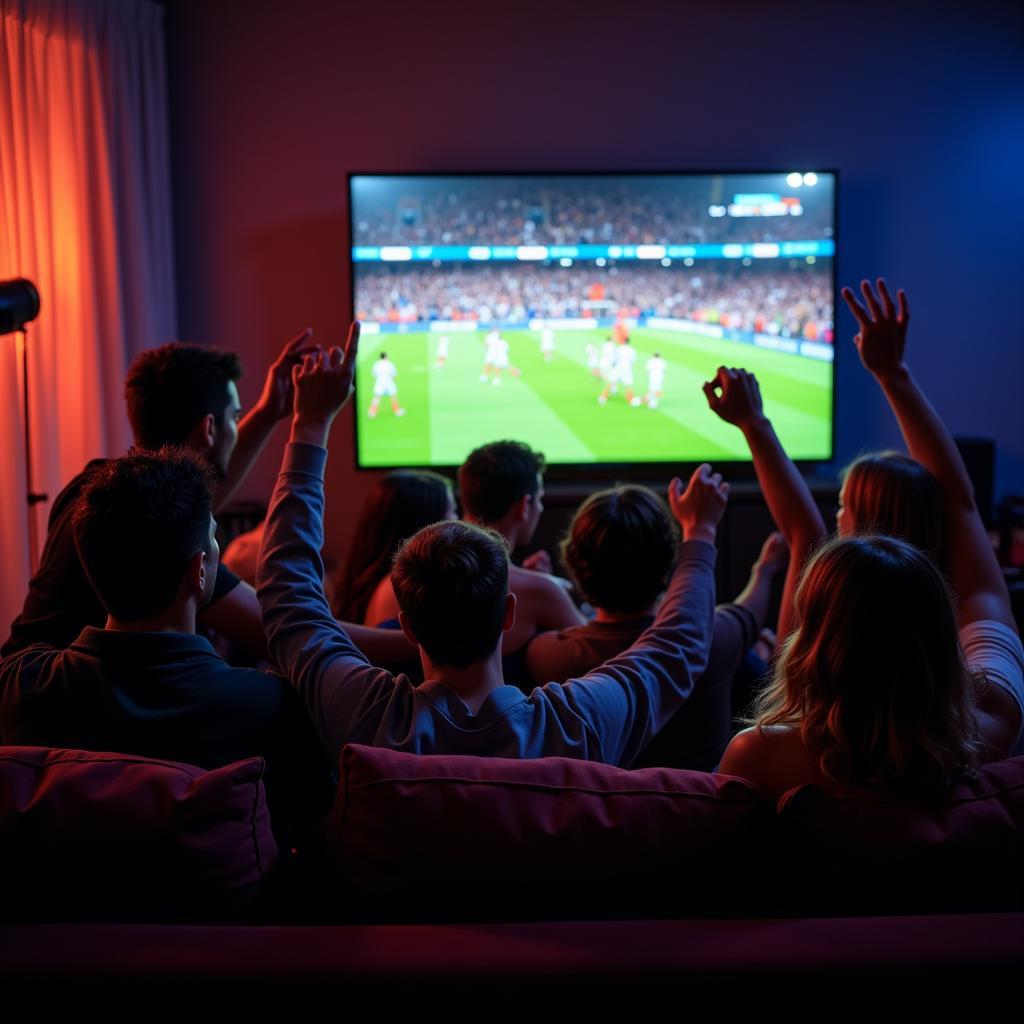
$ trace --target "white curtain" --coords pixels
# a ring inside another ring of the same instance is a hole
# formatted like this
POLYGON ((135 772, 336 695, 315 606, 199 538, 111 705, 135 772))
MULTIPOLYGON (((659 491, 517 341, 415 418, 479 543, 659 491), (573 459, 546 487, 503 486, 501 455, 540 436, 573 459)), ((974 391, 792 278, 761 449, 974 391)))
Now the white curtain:
MULTIPOLYGON (((43 305, 28 334, 33 477, 35 488, 51 497, 93 457, 120 453, 130 441, 122 394, 125 369, 135 352, 174 339, 176 332, 163 6, 148 0, 0 0, 0 280, 26 276, 37 285, 43 305)), ((0 542, 4 565, 0 581, 0 637, 21 606, 29 577, 28 532, 16 338, 0 335, 0 542)), ((48 503, 37 507, 40 538, 44 537, 48 503)))

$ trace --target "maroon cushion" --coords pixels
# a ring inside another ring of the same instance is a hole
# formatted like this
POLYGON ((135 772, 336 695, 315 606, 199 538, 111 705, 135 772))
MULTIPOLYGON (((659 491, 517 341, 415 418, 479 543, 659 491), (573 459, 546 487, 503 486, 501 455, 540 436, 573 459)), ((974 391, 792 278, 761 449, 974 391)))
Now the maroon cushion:
POLYGON ((238 912, 259 902, 277 858, 263 787, 264 760, 255 757, 211 772, 185 765, 126 755, 31 747, 0 747, 0 915, 7 919, 115 919, 211 917, 238 912))
POLYGON ((959 912, 995 910, 1024 910, 1024 756, 981 767, 978 777, 958 786, 941 798, 928 801, 851 787, 837 787, 827 792, 818 786, 804 786, 787 793, 780 802, 778 821, 782 869, 788 874, 786 910, 799 913, 840 914, 959 912))
POLYGON ((341 784, 329 831, 338 909, 352 916, 384 920, 506 920, 678 915, 715 912, 740 900, 749 872, 736 864, 748 862, 750 837, 767 816, 769 808, 756 789, 742 780, 671 769, 624 770, 595 763, 559 758, 528 760, 458 756, 422 756, 351 744, 343 751, 341 784))

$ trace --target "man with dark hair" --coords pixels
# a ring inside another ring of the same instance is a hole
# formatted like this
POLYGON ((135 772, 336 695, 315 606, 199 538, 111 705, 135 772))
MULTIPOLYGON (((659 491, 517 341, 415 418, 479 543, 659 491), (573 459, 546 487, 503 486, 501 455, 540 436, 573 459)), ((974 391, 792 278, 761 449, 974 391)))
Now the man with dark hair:
POLYGON ((528 696, 503 681, 500 638, 512 628, 518 610, 517 596, 509 591, 506 541, 499 535, 471 524, 446 522, 424 527, 401 547, 392 572, 403 631, 418 648, 426 682, 415 688, 408 679, 371 666, 336 620, 323 593, 323 481, 330 425, 351 394, 359 327, 354 323, 344 357, 338 349, 308 357, 295 372, 296 396, 290 439, 268 513, 258 569, 258 589, 271 655, 299 691, 329 759, 336 760, 344 744, 355 742, 421 753, 457 753, 527 758, 558 755, 627 765, 689 695, 705 663, 714 605, 714 540, 729 488, 705 464, 695 472, 685 493, 678 478, 670 487, 670 503, 685 536, 679 560, 657 618, 629 650, 582 678, 536 688, 528 696))
POLYGON ((501 638, 506 616, 509 572, 507 552, 501 536, 488 530, 458 521, 439 523, 428 529, 422 529, 400 547, 392 572, 392 584, 407 627, 406 632, 411 642, 418 645, 433 663, 462 669, 489 656, 501 638), (460 624, 457 631, 452 629, 453 622, 460 624))
POLYGON ((193 764, 208 769, 255 755, 268 760, 268 796, 277 804, 285 789, 300 795, 304 808, 318 801, 322 810, 329 773, 321 758, 310 758, 309 725, 293 693, 280 676, 228 666, 195 630, 196 617, 215 591, 219 553, 214 531, 212 475, 208 465, 184 448, 165 448, 156 453, 134 452, 96 467, 73 506, 71 531, 85 572, 105 610, 105 626, 86 625, 66 650, 38 643, 0 660, 0 742, 123 752, 193 764))
MULTIPOLYGON (((578 589, 597 611, 594 620, 584 625, 539 634, 530 642, 525 656, 531 678, 537 683, 560 682, 585 673, 627 649, 654 622, 658 601, 670 578, 678 553, 678 528, 665 502, 646 486, 622 485, 591 495, 577 510, 561 548, 563 562, 578 589)), ((775 533, 766 541, 746 588, 736 601, 716 607, 708 664, 691 697, 640 756, 634 767, 653 765, 714 771, 732 735, 733 679, 762 628, 776 578, 787 562, 787 548, 781 534, 775 533)))
MULTIPOLYGON (((292 399, 290 372, 293 364, 308 349, 309 329, 292 340, 269 369, 262 394, 255 407, 240 422, 241 408, 236 383, 242 372, 237 355, 198 346, 173 343, 139 354, 128 370, 125 392, 127 410, 137 448, 154 450, 166 444, 184 445, 208 462, 218 482, 213 509, 222 508, 247 475, 277 422, 289 413, 292 399)), ((22 610, 0 654, 5 656, 36 642, 63 648, 70 645, 85 625, 101 626, 107 617, 102 604, 86 576, 73 543, 71 523, 72 509, 90 475, 106 461, 94 460, 59 493, 51 508, 46 543, 22 610)), ((254 660, 265 655, 265 643, 254 589, 224 568, 217 574, 215 590, 200 614, 199 624, 224 636, 241 653, 254 660)))
MULTIPOLYGON (((189 575, 195 575, 197 600, 192 616, 209 601, 219 567, 219 549, 212 528, 213 471, 184 448, 165 447, 153 455, 139 451, 100 464, 85 485, 72 511, 72 535, 84 571, 112 623, 133 623, 131 630, 138 631, 155 616, 160 618, 173 603, 182 584, 182 566, 189 565, 189 575)), ((177 630, 182 633, 195 632, 193 627, 177 630)))
POLYGON ((142 353, 130 364, 125 383, 126 408, 136 445, 152 451, 168 444, 189 444, 197 450, 207 447, 206 457, 221 480, 226 478, 231 453, 238 435, 230 429, 239 409, 237 383, 242 375, 241 363, 236 353, 178 343, 172 343, 142 353))
MULTIPOLYGON (((467 516, 479 522, 496 524, 512 512, 516 519, 539 519, 538 504, 543 495, 542 479, 546 464, 544 454, 534 451, 524 443, 509 440, 490 443, 473 450, 458 470, 458 481, 460 496, 467 516), (518 515, 517 505, 533 515, 525 517, 518 515)), ((522 543, 528 543, 536 526, 536 521, 520 530, 522 543)))
MULTIPOLYGON (((543 488, 544 456, 519 441, 499 441, 474 449, 458 470, 458 484, 463 514, 466 519, 494 530, 504 538, 510 552, 532 540, 543 511, 543 488)), ((516 622, 504 639, 502 646, 510 682, 526 684, 526 670, 522 658, 526 643, 540 631, 560 629, 582 624, 585 620, 562 585, 549 575, 551 564, 546 552, 539 552, 525 560, 523 566, 509 565, 510 587, 517 597, 516 622)))

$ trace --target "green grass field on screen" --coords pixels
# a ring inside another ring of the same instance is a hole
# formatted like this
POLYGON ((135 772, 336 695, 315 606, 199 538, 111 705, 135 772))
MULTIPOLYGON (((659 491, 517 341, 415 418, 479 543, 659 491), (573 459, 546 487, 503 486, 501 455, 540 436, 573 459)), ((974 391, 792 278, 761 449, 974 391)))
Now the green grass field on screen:
POLYGON ((609 331, 557 331, 554 359, 546 363, 540 352, 540 332, 505 330, 511 364, 522 371, 518 379, 505 370, 499 386, 480 382, 484 351, 483 332, 452 333, 445 366, 435 366, 439 334, 427 333, 363 335, 357 363, 358 461, 366 467, 458 465, 474 447, 500 439, 518 439, 545 453, 549 463, 725 461, 750 458, 740 431, 718 419, 708 408, 701 387, 721 364, 743 366, 758 376, 766 410, 791 458, 821 460, 831 456, 832 365, 827 362, 688 333, 638 328, 630 336, 637 353, 634 391, 642 397, 648 385, 644 364, 656 350, 667 361, 662 398, 657 408, 629 406, 620 388, 603 406, 597 400, 605 384, 588 371, 586 345, 602 346, 609 331), (397 368, 397 401, 406 413, 397 418, 385 397, 375 418, 368 417, 374 385, 370 367, 383 349, 397 368))

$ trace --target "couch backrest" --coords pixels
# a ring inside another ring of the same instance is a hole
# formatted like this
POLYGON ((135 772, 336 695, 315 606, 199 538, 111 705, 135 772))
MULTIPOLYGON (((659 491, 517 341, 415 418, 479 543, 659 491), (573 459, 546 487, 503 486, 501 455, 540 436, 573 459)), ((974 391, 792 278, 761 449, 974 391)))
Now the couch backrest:
POLYGON ((230 917, 260 905, 278 857, 270 826, 263 785, 264 760, 255 757, 214 771, 136 756, 33 747, 0 747, 0 919, 168 920, 230 917))
POLYGON ((925 913, 1024 910, 1024 756, 981 767, 977 778, 961 784, 941 800, 925 801, 842 786, 827 792, 817 786, 805 786, 787 793, 780 802, 776 824, 781 875, 787 896, 785 912, 807 914, 925 913))
POLYGON ((342 752, 340 793, 332 813, 329 843, 334 890, 333 913, 376 920, 431 921, 690 916, 749 906, 752 842, 770 810, 756 788, 739 779, 671 769, 624 770, 595 763, 559 758, 520 760, 458 756, 421 756, 352 744, 342 752))

